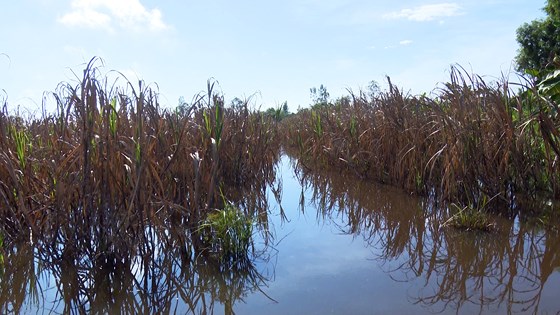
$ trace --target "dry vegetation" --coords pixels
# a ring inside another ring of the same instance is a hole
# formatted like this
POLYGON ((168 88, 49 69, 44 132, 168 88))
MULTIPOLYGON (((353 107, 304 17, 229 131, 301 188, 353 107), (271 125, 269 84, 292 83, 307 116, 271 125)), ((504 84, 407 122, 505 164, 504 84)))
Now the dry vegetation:
POLYGON ((462 69, 453 68, 451 80, 432 97, 407 95, 389 82, 389 90, 368 97, 363 93, 340 99, 334 104, 325 104, 301 111, 284 121, 283 133, 303 164, 310 168, 344 168, 355 172, 359 177, 372 179, 400 187, 412 193, 436 196, 438 200, 455 202, 461 205, 473 207, 491 199, 486 209, 512 216, 522 200, 536 197, 556 198, 560 195, 558 160, 559 129, 560 121, 556 105, 539 96, 536 90, 526 89, 513 96, 507 82, 488 84, 479 76, 468 76, 462 69))
POLYGON ((553 280, 560 262, 560 256, 556 254, 560 245, 559 231, 554 229, 544 230, 533 225, 493 216, 497 230, 486 225, 485 213, 473 212, 473 216, 464 213, 471 209, 457 209, 451 205, 447 212, 438 207, 435 199, 410 196, 396 188, 367 181, 356 181, 353 174, 336 170, 311 171, 299 163, 295 168, 301 185, 312 192, 301 200, 300 206, 315 205, 318 224, 332 227, 342 234, 354 235, 354 241, 362 239, 366 247, 371 248, 373 259, 392 280, 406 283, 409 287, 418 285, 420 289, 409 291, 408 299, 427 308, 431 312, 477 313, 471 307, 489 312, 499 313, 501 307, 507 308, 510 313, 536 314, 546 307, 546 288, 553 280), (496 233, 481 233, 477 231, 464 231, 471 228, 475 219, 474 226, 481 230, 494 230, 496 233), (444 221, 451 214, 459 219, 444 221), (454 225, 458 228, 445 228, 447 224, 454 225))
POLYGON ((160 109, 155 91, 141 82, 136 86, 128 81, 124 86, 112 85, 99 75, 93 58, 77 85, 61 84, 53 96, 57 103, 57 113, 27 120, 9 115, 6 103, 0 117, 0 228, 3 238, 14 239, 32 235, 51 245, 62 244, 78 247, 84 244, 125 257, 148 244, 147 228, 162 228, 158 238, 170 238, 168 231, 179 231, 176 239, 184 243, 204 242, 201 224, 215 226, 207 221, 208 215, 232 202, 240 206, 244 212, 266 228, 266 187, 274 181, 280 145, 279 132, 286 148, 295 152, 302 164, 310 168, 347 169, 361 177, 372 179, 444 201, 475 209, 483 203, 484 209, 513 216, 524 202, 537 196, 554 199, 560 195, 558 164, 560 134, 557 104, 540 96, 536 89, 525 89, 513 95, 507 83, 487 83, 456 68, 452 70, 451 80, 432 96, 409 96, 390 83, 387 91, 367 96, 363 93, 301 111, 279 122, 269 115, 249 110, 247 102, 228 107, 209 81, 206 94, 195 97, 192 103, 175 111, 160 109), (258 192, 250 198, 243 198, 247 191, 258 192))
MULTIPOLYGON (((250 109, 246 102, 233 108, 225 106, 223 97, 214 91, 214 85, 209 81, 207 94, 197 97, 181 111, 164 110, 159 107, 156 91, 142 82, 136 86, 128 81, 123 87, 101 78, 94 58, 88 65, 78 85, 61 84, 53 95, 57 103, 57 113, 27 120, 8 114, 6 103, 0 117, 0 229, 5 239, 34 238, 54 248, 61 243, 71 253, 77 248, 87 248, 98 253, 111 253, 120 258, 151 251, 150 238, 171 239, 180 243, 201 242, 204 238, 196 233, 199 224, 215 209, 223 208, 226 201, 238 204, 244 191, 264 192, 266 185, 274 180, 279 148, 273 121, 250 109)), ((241 206, 247 215, 257 215, 254 201, 241 206)))
MULTIPOLYGON (((360 233, 373 241, 374 232, 380 232, 386 258, 397 257, 413 243, 421 247, 408 250, 412 261, 446 261, 421 257, 425 228, 436 240, 432 244, 448 244, 446 223, 491 229, 481 211, 496 212, 510 217, 535 218, 544 226, 559 219, 551 200, 560 197, 558 158, 560 151, 560 120, 557 102, 543 96, 536 87, 526 88, 513 95, 508 83, 492 84, 453 68, 450 81, 433 96, 410 96, 389 83, 389 90, 371 95, 359 94, 338 100, 335 104, 324 103, 291 115, 279 108, 267 114, 250 110, 247 101, 226 107, 223 98, 209 81, 206 93, 195 97, 192 103, 171 111, 159 107, 156 91, 143 83, 118 85, 101 76, 93 58, 75 86, 64 82, 52 95, 57 105, 55 113, 24 119, 20 114, 10 115, 6 101, 0 115, 0 273, 9 281, 1 290, 0 310, 17 310, 23 306, 19 294, 27 290, 35 299, 39 294, 35 265, 53 272, 66 310, 109 312, 123 304, 134 313, 168 312, 179 296, 188 302, 192 312, 213 307, 214 299, 222 302, 227 310, 248 291, 254 291, 267 280, 244 255, 253 248, 254 224, 267 234, 268 225, 267 190, 275 181, 281 144, 289 155, 297 157, 296 171, 304 187, 313 186, 313 198, 323 219, 340 210, 347 218, 349 233, 360 233), (346 173, 399 187, 411 193, 426 195, 428 204, 418 205, 405 200, 394 200, 366 182, 357 182, 346 173), (457 221, 442 222, 450 213, 457 221), (209 293, 213 299, 207 306, 204 299, 209 293), (229 256, 215 258, 220 250, 229 256), (125 300, 112 303, 121 294, 125 300), (119 280, 119 269, 127 276, 119 280)), ((442 264, 444 280, 459 273, 453 269, 480 265, 475 254, 464 265, 442 264)), ((278 198, 281 186, 270 189, 278 198)), ((430 297, 418 300, 430 304, 430 297)))

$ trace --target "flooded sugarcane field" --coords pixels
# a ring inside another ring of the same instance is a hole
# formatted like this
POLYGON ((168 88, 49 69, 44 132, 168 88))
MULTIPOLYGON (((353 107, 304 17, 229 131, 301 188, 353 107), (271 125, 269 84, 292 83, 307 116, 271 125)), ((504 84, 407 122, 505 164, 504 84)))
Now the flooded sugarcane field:
POLYGON ((453 69, 450 82, 435 96, 410 96, 389 83, 389 90, 374 95, 356 94, 291 114, 280 110, 266 113, 253 108, 249 100, 228 104, 214 82, 208 81, 206 91, 176 109, 161 109, 155 88, 142 82, 112 83, 100 74, 93 58, 77 84, 63 83, 49 96, 57 111, 27 118, 4 109, 0 114, 0 310, 1 314, 525 314, 560 314, 560 211, 557 204, 559 196, 560 115, 529 85, 521 94, 453 69))
MULTIPOLYGON (((461 231, 444 225, 445 214, 430 198, 419 198, 390 187, 356 180, 353 176, 332 172, 309 172, 299 167, 296 159, 283 155, 278 164, 278 182, 268 189, 266 207, 260 215, 266 217, 266 222, 255 223, 249 256, 223 262, 211 254, 197 251, 193 246, 170 237, 173 233, 146 226, 143 238, 145 249, 136 255, 124 258, 92 245, 82 252, 70 253, 63 247, 47 250, 48 245, 31 242, 16 244, 3 250, 0 292, 0 301, 3 313, 100 313, 287 314, 528 314, 556 314, 560 309, 560 255, 560 236, 557 229, 545 229, 498 217, 494 218, 494 232, 461 231)), ((247 199, 259 198, 248 192, 247 199)))

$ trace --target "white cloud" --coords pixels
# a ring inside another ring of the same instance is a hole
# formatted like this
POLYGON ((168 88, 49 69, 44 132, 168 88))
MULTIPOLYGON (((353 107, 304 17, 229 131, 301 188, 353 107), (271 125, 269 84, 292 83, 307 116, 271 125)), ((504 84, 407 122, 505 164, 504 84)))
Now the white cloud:
POLYGON ((59 20, 62 24, 69 26, 82 26, 90 28, 102 28, 109 29, 110 22, 111 18, 106 14, 101 13, 90 9, 83 9, 83 10, 71 12, 61 17, 59 20))
POLYGON ((443 3, 439 4, 435 4, 423 5, 415 8, 409 9, 402 9, 401 11, 393 12, 384 15, 384 18, 389 19, 400 19, 402 18, 414 21, 431 21, 437 18, 456 16, 462 14, 461 10, 462 10, 461 6, 456 3, 443 3))
POLYGON ((413 41, 411 40, 403 40, 398 43, 401 45, 409 45, 413 43, 413 41))
POLYGON ((113 22, 123 28, 131 30, 137 30, 148 29, 154 31, 160 31, 170 27, 163 22, 161 10, 156 9, 148 10, 141 4, 139 0, 72 0, 71 5, 72 11, 64 15, 57 20, 67 26, 78 26, 96 29, 104 29, 109 31, 113 31, 113 22))

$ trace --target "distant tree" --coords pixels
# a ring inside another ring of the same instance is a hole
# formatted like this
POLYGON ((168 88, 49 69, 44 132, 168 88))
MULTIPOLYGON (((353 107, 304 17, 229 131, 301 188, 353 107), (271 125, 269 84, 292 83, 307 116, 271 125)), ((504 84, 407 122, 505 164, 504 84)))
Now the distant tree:
POLYGON ((274 120, 279 121, 290 115, 289 109, 288 108, 287 101, 285 101, 285 102, 276 108, 271 107, 267 109, 264 113, 265 116, 268 116, 273 118, 274 120))
POLYGON ((290 113, 289 114, 289 110, 288 106, 287 101, 285 101, 282 106, 282 110, 284 115, 289 115, 290 113))
POLYGON ((351 99, 350 96, 343 96, 339 98, 334 102, 334 105, 338 107, 339 108, 349 107, 351 103, 351 99))
POLYGON ((324 106, 329 104, 329 99, 330 95, 327 90, 325 86, 321 84, 319 88, 319 89, 313 87, 310 89, 311 97, 313 103, 312 106, 324 106))
POLYGON ((268 116, 276 118, 277 114, 277 110, 275 108, 271 107, 269 108, 264 112, 266 116, 268 116))
POLYGON ((530 23, 525 23, 517 29, 517 40, 520 46, 516 60, 517 66, 517 70, 522 71, 538 76, 539 72, 543 74, 542 70, 555 68, 554 59, 556 56, 560 56, 560 0, 548 0, 546 6, 543 8, 547 15, 546 19, 535 20, 530 23))
POLYGON ((372 98, 376 95, 380 93, 380 87, 377 81, 373 80, 368 84, 368 96, 370 96, 372 98))
POLYGON ((182 116, 187 115, 189 112, 189 105, 185 100, 183 96, 181 96, 178 101, 178 105, 176 108, 176 112, 182 116))
POLYGON ((243 107, 245 103, 244 101, 237 97, 235 97, 231 102, 230 104, 232 108, 236 108, 238 109, 243 107))

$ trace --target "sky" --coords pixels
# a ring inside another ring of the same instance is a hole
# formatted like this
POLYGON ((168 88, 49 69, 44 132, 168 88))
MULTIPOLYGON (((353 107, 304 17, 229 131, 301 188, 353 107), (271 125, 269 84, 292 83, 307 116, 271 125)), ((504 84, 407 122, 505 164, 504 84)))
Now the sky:
MULTIPOLYGON (((182 96, 187 102, 206 89, 207 80, 214 79, 227 100, 251 98, 254 108, 279 107, 285 100, 292 112, 311 103, 310 88, 324 85, 333 99, 348 94, 347 90, 365 89, 373 79, 386 89, 386 75, 401 89, 412 94, 429 93, 448 80, 450 65, 458 64, 490 81, 515 71, 513 61, 518 49, 515 34, 517 28, 524 23, 544 17, 545 0, 407 0, 400 1, 358 0, 211 1, 166 0, 20 0, 4 2, 0 7, 0 101, 6 99, 11 109, 19 107, 32 112, 40 109, 45 92, 54 91, 60 82, 77 83, 76 79, 92 57, 99 57, 102 72, 121 71, 132 83, 142 80, 159 90, 160 105, 174 109, 182 96)), ((51 100, 45 105, 48 111, 55 107, 51 100)))

